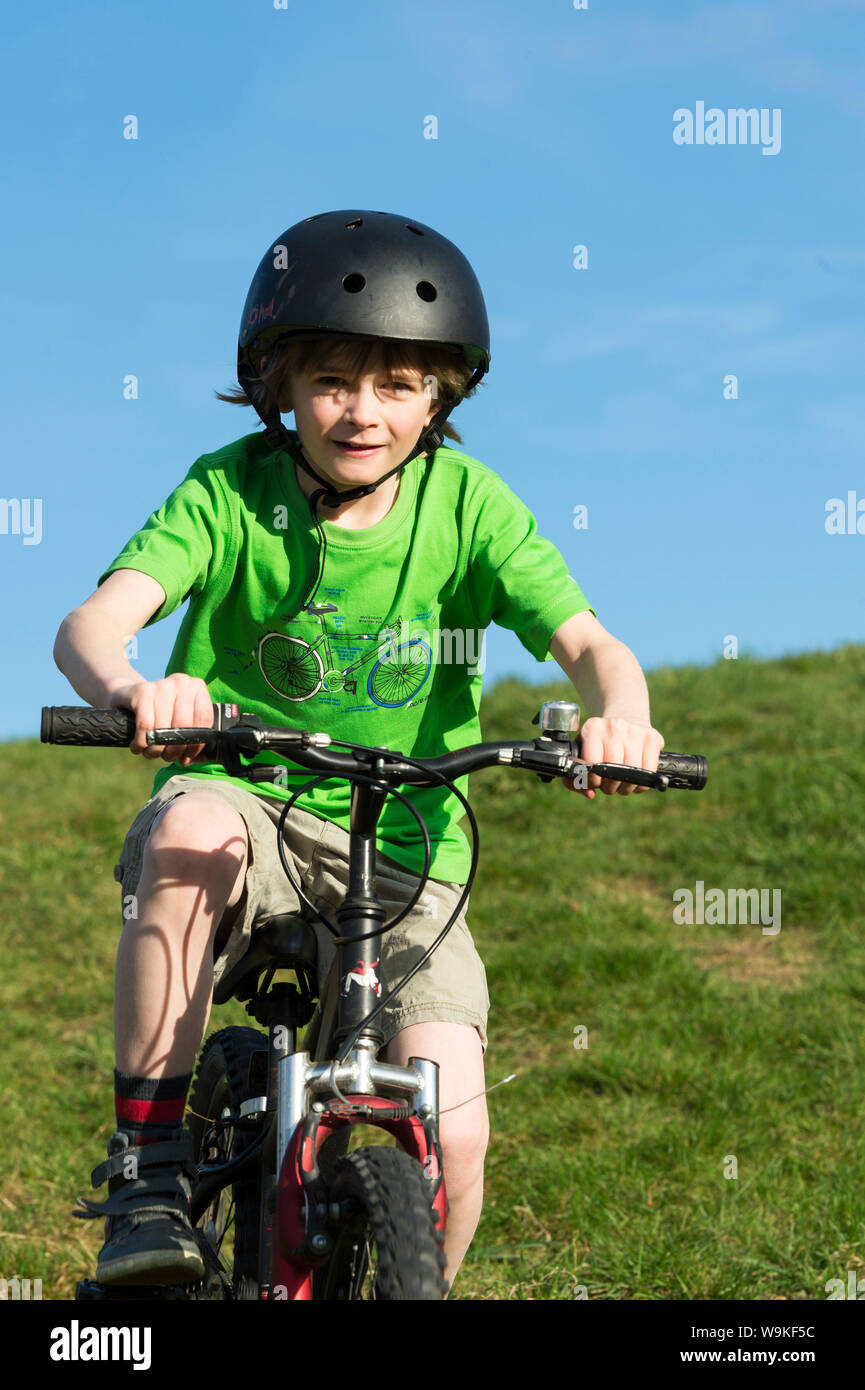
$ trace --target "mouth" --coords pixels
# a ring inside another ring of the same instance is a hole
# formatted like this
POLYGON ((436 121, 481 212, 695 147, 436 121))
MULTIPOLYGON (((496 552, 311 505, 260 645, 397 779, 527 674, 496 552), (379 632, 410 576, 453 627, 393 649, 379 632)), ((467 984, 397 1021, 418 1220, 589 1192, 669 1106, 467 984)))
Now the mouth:
POLYGON ((339 450, 349 457, 364 458, 371 456, 380 450, 384 446, 378 445, 371 446, 367 445, 358 445, 343 441, 337 440, 332 442, 339 450))

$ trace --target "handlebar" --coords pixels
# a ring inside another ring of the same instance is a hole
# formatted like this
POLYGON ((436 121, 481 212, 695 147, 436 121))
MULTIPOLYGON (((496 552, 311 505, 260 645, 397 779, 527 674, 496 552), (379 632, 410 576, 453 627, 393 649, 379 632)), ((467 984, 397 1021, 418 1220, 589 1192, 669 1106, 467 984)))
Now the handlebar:
MULTIPOLYGON (((230 774, 254 782, 273 781, 281 770, 272 764, 243 764, 239 759, 267 751, 279 754, 302 768, 349 779, 363 767, 391 785, 433 786, 493 765, 511 766, 535 773, 543 780, 596 776, 657 789, 701 790, 706 785, 708 773, 706 757, 661 751, 657 771, 604 762, 587 764, 579 756, 580 737, 573 731, 551 729, 530 741, 508 740, 475 744, 434 757, 403 760, 404 755, 382 747, 369 747, 346 743, 327 734, 265 725, 257 716, 239 713, 238 705, 214 703, 212 727, 149 730, 145 738, 149 745, 177 746, 203 744, 212 761, 221 762, 230 774), (352 751, 337 752, 339 745, 352 751)), ((85 746, 128 746, 136 734, 136 717, 132 711, 121 709, 96 709, 89 706, 59 706, 42 708, 41 742, 85 746)))
MULTIPOLYGON (((537 719, 542 731, 534 740, 478 743, 431 758, 411 758, 383 747, 369 747, 331 738, 329 734, 264 725, 258 716, 240 713, 237 704, 214 704, 211 727, 149 730, 145 739, 150 746, 204 745, 204 751, 190 764, 210 758, 221 763, 229 774, 253 782, 282 780, 284 764, 241 763, 241 756, 252 757, 261 752, 274 752, 300 767, 318 774, 307 786, 335 775, 353 782, 352 798, 363 795, 364 787, 377 787, 403 801, 415 817, 424 840, 425 865, 412 900, 390 923, 345 938, 291 877, 282 840, 285 818, 304 787, 285 802, 277 830, 277 844, 284 871, 301 900, 335 937, 339 950, 368 948, 371 939, 396 926, 414 908, 429 877, 431 850, 428 828, 408 798, 395 789, 401 782, 422 786, 447 786, 462 804, 473 834, 472 863, 462 893, 447 923, 399 983, 374 1004, 370 1012, 359 1020, 353 1018, 338 1050, 337 1062, 345 1059, 361 1035, 404 986, 427 962, 454 924, 471 890, 477 866, 478 830, 472 807, 454 782, 456 778, 488 766, 505 765, 535 773, 545 783, 559 776, 586 787, 589 774, 664 791, 670 788, 701 791, 707 780, 706 757, 662 751, 656 771, 608 763, 587 764, 579 757, 579 708, 567 702, 544 704, 537 719)), ((122 709, 96 709, 89 706, 42 707, 41 742, 85 746, 129 746, 136 736, 137 720, 133 711, 122 709)))

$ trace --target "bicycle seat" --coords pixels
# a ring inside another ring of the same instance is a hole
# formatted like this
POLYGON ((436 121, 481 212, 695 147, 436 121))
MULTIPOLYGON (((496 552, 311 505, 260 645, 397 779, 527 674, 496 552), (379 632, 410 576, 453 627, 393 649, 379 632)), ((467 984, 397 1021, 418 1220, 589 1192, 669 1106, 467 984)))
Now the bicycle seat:
POLYGON ((309 972, 313 980, 317 980, 318 943, 314 929, 309 921, 295 914, 285 913, 274 917, 255 931, 245 953, 214 989, 213 1004, 223 1004, 233 997, 243 1002, 251 998, 256 991, 260 974, 271 966, 281 969, 301 968, 309 972))

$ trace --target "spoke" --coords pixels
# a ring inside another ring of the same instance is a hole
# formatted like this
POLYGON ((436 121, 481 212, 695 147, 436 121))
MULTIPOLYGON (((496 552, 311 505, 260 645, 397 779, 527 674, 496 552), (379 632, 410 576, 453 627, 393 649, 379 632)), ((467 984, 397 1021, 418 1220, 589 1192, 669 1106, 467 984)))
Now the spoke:
POLYGON ((217 1244, 217 1248, 221 1255, 223 1242, 228 1234, 234 1218, 234 1203, 233 1196, 228 1205, 223 1226, 222 1231, 217 1244))
POLYGON ((369 1235, 366 1236, 365 1249, 367 1273, 372 1269, 372 1276, 370 1284, 369 1300, 375 1300, 376 1296, 375 1289, 376 1278, 375 1277, 376 1273, 372 1258, 372 1250, 369 1235))
POLYGON ((371 688, 375 695, 382 703, 394 706, 405 702, 418 692, 425 680, 429 669, 429 662, 424 651, 424 661, 416 661, 411 654, 394 661, 383 661, 374 669, 371 679, 371 688))
POLYGON ((279 693, 290 697, 304 694, 314 689, 320 678, 319 661, 308 645, 297 640, 276 635, 271 635, 261 640, 259 654, 259 663, 266 680, 279 693))
MULTIPOLYGON (((223 1274, 216 1279, 217 1291, 211 1296, 224 1297, 224 1287, 231 1287, 233 1255, 235 1208, 233 1189, 224 1189, 218 1193, 200 1221, 199 1225, 223 1274)), ((212 1118, 202 1146, 206 1152, 208 1162, 223 1164, 230 1160, 235 1141, 235 1130, 231 1119, 221 1116, 212 1118)), ((224 1097, 220 1095, 219 1100, 220 1105, 224 1097)), ((212 1276, 208 1276, 212 1287, 212 1276)))

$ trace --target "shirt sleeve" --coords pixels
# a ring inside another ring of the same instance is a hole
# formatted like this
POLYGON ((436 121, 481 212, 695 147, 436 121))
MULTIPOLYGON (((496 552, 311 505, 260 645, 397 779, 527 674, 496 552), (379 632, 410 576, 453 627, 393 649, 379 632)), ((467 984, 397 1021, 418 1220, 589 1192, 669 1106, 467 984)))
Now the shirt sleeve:
POLYGON ((500 478, 497 487, 486 496, 475 527, 470 565, 473 584, 485 627, 491 620, 515 633, 523 645, 539 662, 552 659, 549 650, 550 639, 566 620, 584 610, 596 615, 556 546, 538 533, 536 520, 527 507, 500 478))
POLYGON ((198 460, 190 469, 186 477, 127 543, 121 552, 98 578, 97 587, 113 572, 120 569, 139 570, 159 582, 166 594, 165 601, 144 626, 149 626, 172 613, 189 597, 200 592, 221 563, 230 527, 230 518, 216 471, 207 467, 203 460, 198 460))

